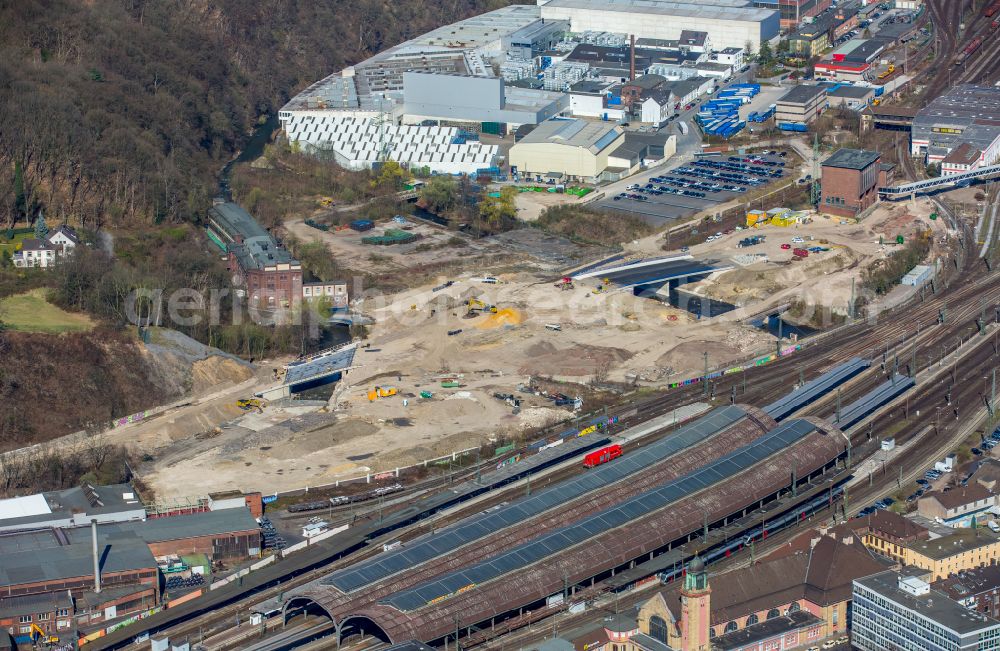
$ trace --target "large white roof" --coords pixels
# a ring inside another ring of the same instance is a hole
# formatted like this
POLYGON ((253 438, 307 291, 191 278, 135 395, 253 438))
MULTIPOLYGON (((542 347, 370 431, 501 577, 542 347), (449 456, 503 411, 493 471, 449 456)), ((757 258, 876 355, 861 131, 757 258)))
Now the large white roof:
POLYGON ((52 512, 42 493, 29 496, 19 497, 0 500, 0 520, 20 518, 48 514, 52 512))

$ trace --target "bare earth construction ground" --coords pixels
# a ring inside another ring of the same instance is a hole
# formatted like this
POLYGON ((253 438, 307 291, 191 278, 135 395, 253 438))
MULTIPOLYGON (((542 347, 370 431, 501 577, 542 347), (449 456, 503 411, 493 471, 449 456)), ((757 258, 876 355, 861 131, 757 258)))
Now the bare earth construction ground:
MULTIPOLYGON (((843 311, 862 268, 892 252, 896 235, 911 236, 918 223, 943 234, 944 224, 928 220, 929 203, 886 205, 858 226, 823 218, 796 228, 766 227, 754 232, 768 236, 766 244, 742 250, 735 245, 746 233, 740 231, 692 248, 692 255, 709 254, 720 259, 748 253, 766 254, 769 260, 735 268, 693 286, 696 291, 743 307, 726 315, 699 321, 692 315, 657 301, 633 296, 630 290, 595 292, 596 279, 564 291, 552 286, 569 260, 580 261, 571 244, 555 256, 530 254, 539 241, 516 232, 479 245, 504 250, 503 237, 521 248, 492 266, 449 245, 427 252, 431 258, 452 258, 458 272, 429 279, 395 295, 366 298, 355 307, 377 320, 350 370, 326 407, 269 405, 263 414, 240 415, 234 401, 268 385, 271 362, 254 379, 140 426, 113 435, 130 440, 153 457, 141 472, 161 498, 183 498, 196 481, 208 491, 237 487, 279 491, 330 483, 338 479, 388 470, 484 443, 502 433, 511 434, 569 417, 570 412, 541 397, 517 391, 539 377, 583 385, 595 379, 657 387, 701 372, 705 351, 713 368, 773 349, 773 336, 740 323, 741 315, 767 305, 798 299, 843 311), (823 241, 830 250, 794 263, 781 245, 798 236, 811 246, 823 241), (466 317, 470 297, 497 306, 497 312, 466 317), (396 387, 396 396, 369 401, 367 393, 375 385, 396 387), (524 400, 519 414, 492 394, 511 392, 524 400), (494 285, 475 280, 489 273, 503 281, 494 285), (457 381, 459 388, 441 388, 442 380, 457 381), (432 289, 446 279, 454 284, 437 292, 432 289), (560 324, 561 332, 546 328, 546 324, 560 324)), ((349 238, 310 229, 299 234, 326 242, 333 256, 365 256, 369 249, 349 238)), ((663 256, 661 235, 627 245, 626 258, 663 256)), ((422 264, 429 258, 397 254, 377 248, 403 274, 405 264, 422 264)))

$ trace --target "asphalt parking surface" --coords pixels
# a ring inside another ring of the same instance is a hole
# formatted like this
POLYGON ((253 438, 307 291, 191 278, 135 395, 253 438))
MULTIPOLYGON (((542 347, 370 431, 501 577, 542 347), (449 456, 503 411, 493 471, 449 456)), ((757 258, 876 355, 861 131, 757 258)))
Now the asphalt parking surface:
MULTIPOLYGON (((658 170, 641 182, 642 191, 632 190, 602 199, 596 205, 606 209, 632 214, 658 226, 669 221, 690 215, 730 201, 741 196, 751 189, 759 188, 788 177, 795 170, 786 170, 778 166, 731 161, 730 157, 743 158, 731 152, 720 156, 706 157, 699 160, 673 165, 668 169, 658 170), (744 181, 710 176, 713 172, 731 174, 744 179, 748 177, 763 179, 768 182, 754 186, 744 181), (740 186, 744 191, 718 189, 714 192, 703 187, 694 187, 696 183, 740 186), (663 189, 671 187, 674 191, 703 193, 704 197, 672 193, 663 189), (728 165, 750 165, 749 170, 745 171, 723 168, 728 165), (782 171, 781 177, 768 177, 765 172, 782 171), (662 178, 660 183, 651 179, 662 178), (712 163, 712 167, 700 163, 712 163), (635 199, 636 194, 644 199, 635 199)), ((785 162, 785 158, 775 155, 758 156, 758 158, 771 163, 785 162)))

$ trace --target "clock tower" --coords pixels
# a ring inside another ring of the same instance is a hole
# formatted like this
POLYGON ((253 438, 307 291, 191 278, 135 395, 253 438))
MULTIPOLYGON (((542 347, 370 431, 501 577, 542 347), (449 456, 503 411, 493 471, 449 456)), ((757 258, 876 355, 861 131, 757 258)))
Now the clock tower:
POLYGON ((696 556, 689 562, 681 593, 681 651, 710 651, 710 599, 711 589, 709 585, 707 570, 700 557, 696 556))

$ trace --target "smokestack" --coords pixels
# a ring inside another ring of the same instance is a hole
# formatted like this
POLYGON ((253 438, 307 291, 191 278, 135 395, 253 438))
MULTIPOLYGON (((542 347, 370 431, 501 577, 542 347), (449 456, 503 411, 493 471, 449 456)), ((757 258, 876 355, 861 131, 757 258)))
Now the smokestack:
POLYGON ((630 81, 634 81, 636 77, 635 52, 635 37, 633 33, 630 37, 630 81))
POLYGON ((97 520, 93 518, 91 527, 92 531, 92 546, 94 569, 94 587, 95 593, 101 593, 101 578, 100 561, 98 549, 98 539, 97 520))

